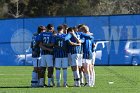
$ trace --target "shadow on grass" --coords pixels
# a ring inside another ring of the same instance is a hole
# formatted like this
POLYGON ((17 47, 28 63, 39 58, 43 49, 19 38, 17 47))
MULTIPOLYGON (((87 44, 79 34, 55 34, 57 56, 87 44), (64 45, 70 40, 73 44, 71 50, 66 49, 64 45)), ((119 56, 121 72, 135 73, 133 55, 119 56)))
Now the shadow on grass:
MULTIPOLYGON (((0 88, 59 88, 55 86, 53 87, 37 87, 25 86, 0 86, 0 88)), ((70 86, 70 85, 67 87, 76 87, 74 86, 70 86)), ((62 85, 61 87, 63 87, 62 85)))

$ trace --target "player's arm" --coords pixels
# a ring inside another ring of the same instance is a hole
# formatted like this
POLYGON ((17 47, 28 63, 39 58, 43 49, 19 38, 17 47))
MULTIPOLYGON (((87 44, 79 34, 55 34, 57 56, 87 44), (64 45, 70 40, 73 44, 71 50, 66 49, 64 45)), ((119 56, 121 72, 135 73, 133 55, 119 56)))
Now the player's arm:
POLYGON ((63 37, 61 38, 65 41, 69 40, 69 39, 73 36, 69 33, 63 37))
POLYGON ((85 42, 85 38, 82 38, 81 41, 81 43, 84 43, 85 42))
POLYGON ((75 43, 69 40, 69 42, 68 40, 69 45, 76 46, 80 46, 82 44, 80 43, 75 43))
POLYGON ((42 44, 45 46, 51 47, 55 45, 52 43, 48 43, 50 44, 42 44))
POLYGON ((68 34, 64 37, 62 38, 64 41, 71 40, 69 39, 73 36, 75 39, 77 43, 81 43, 82 41, 79 39, 77 37, 74 33, 74 31, 68 34))
POLYGON ((42 50, 53 51, 53 49, 47 48, 44 46, 42 42, 41 43, 40 41, 39 46, 42 50))
POLYGON ((77 37, 74 31, 71 33, 74 38, 75 39, 77 43, 81 43, 83 42, 79 39, 77 37))
POLYGON ((93 33, 85 33, 81 32, 82 37, 88 38, 89 39, 93 39, 94 37, 93 38, 93 33))

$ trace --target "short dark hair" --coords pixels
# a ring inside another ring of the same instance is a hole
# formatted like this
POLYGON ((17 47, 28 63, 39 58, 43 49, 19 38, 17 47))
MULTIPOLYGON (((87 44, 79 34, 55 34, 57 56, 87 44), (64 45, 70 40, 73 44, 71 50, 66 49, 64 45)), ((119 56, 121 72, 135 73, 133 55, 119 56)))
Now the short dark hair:
POLYGON ((70 32, 72 32, 73 28, 71 27, 70 26, 67 30, 68 34, 70 32))
POLYGON ((47 30, 53 30, 51 29, 55 26, 52 24, 48 24, 46 27, 47 30))
POLYGON ((57 30, 60 31, 63 29, 63 25, 61 25, 57 27, 57 30))
POLYGON ((41 26, 43 25, 39 26, 38 27, 37 33, 41 33, 43 31, 41 30, 46 30, 45 26, 41 26))
POLYGON ((66 24, 62 24, 64 29, 67 29, 68 27, 68 25, 66 24))

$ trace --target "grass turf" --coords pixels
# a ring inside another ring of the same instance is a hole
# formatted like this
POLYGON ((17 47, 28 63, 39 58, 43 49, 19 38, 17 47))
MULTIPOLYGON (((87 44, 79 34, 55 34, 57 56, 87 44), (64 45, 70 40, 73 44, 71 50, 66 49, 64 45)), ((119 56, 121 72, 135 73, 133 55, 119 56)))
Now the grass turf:
MULTIPOLYGON (((0 69, 0 93, 140 93, 140 67, 138 66, 95 66, 96 76, 96 83, 95 87, 70 87, 66 88, 62 87, 56 88, 58 87, 48 88, 30 88, 31 74, 33 68, 29 66, 1 66, 0 69), (113 84, 109 84, 109 82, 113 82, 113 84)), ((69 67, 68 72, 68 84, 71 86, 73 86, 73 78, 71 69, 69 67)), ((47 84, 47 79, 46 82, 47 84)))

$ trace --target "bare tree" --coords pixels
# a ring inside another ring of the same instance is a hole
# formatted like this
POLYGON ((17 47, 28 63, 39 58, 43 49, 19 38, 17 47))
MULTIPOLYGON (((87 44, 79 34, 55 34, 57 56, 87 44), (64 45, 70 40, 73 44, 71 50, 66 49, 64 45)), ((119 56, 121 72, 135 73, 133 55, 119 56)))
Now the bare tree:
POLYGON ((8 11, 8 15, 9 15, 15 18, 22 17, 23 17, 24 13, 25 3, 24 5, 23 0, 11 0, 10 4, 9 2, 8 11))

